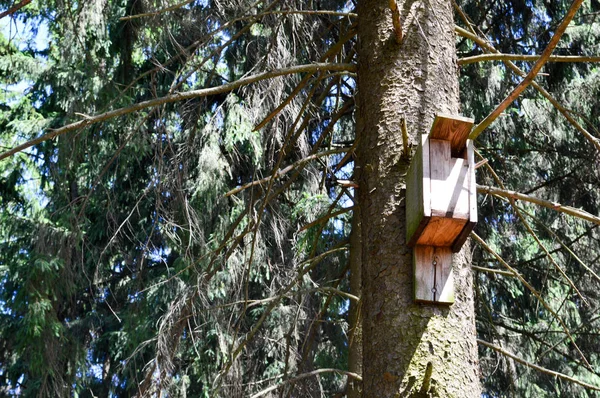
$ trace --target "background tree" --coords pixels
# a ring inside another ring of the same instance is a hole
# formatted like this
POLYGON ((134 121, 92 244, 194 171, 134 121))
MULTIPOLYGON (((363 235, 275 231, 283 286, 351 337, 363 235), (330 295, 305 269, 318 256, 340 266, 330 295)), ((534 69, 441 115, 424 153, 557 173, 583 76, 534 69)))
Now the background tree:
MULTIPOLYGON (((357 367, 347 370, 348 347, 355 347, 356 316, 348 317, 358 300, 356 292, 349 293, 348 237, 357 181, 353 175, 353 150, 365 150, 364 141, 354 140, 355 122, 362 117, 355 110, 357 41, 368 47, 364 29, 357 38, 356 4, 349 2, 232 2, 147 0, 39 1, 1 1, 2 19, 0 138, 0 280, 0 391, 6 396, 105 396, 158 395, 159 390, 171 396, 287 396, 344 395, 349 379, 360 380, 357 367)), ((550 58, 543 73, 479 138, 480 220, 473 254, 477 331, 484 392, 491 396, 593 396, 600 383, 596 369, 598 221, 598 83, 598 3, 583 4, 553 53, 587 58, 550 58)), ((504 100, 551 41, 571 2, 504 1, 455 3, 463 114, 481 121, 504 100)), ((391 11, 373 6, 380 14, 378 31, 394 50, 391 11)), ((431 24, 404 22, 418 41, 440 22, 435 10, 431 24)), ((398 5, 405 18, 414 10, 430 10, 428 3, 406 2, 398 5)), ((358 77, 376 85, 380 62, 358 77)), ((418 119, 428 126, 432 113, 418 119)))

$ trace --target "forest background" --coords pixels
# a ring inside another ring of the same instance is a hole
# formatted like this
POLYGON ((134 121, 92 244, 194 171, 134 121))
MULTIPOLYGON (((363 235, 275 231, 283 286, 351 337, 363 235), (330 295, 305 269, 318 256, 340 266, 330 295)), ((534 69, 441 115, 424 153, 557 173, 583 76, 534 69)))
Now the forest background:
MULTIPOLYGON (((120 0, 0 1, 0 394, 4 396, 48 397, 207 396, 358 396, 363 366, 373 360, 362 356, 359 270, 361 261, 355 165, 358 109, 357 5, 354 1, 120 0)), ((470 248, 482 396, 600 397, 600 314, 600 217, 600 103, 600 5, 599 1, 459 0, 453 3, 461 115, 492 124, 475 126, 479 221, 470 248), (510 97, 554 37, 559 40, 526 90, 510 97), (562 22, 567 23, 564 33, 556 34, 562 22)), ((394 39, 392 3, 385 4, 390 40, 394 39)), ((434 2, 403 2, 434 9, 434 2)), ((411 28, 417 37, 424 28, 417 21, 411 28)), ((386 383, 399 376, 384 373, 386 383)))

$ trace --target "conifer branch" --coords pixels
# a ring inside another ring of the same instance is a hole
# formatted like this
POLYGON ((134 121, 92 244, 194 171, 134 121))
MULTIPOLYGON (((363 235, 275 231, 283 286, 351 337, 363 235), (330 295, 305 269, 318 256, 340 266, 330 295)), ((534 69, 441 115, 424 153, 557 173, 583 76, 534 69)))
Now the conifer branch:
MULTIPOLYGON (((254 128, 254 132, 262 128, 292 101, 309 82, 312 76, 307 75, 298 83, 290 95, 283 101, 267 116, 254 128)), ((352 28, 320 58, 319 62, 326 62, 331 57, 339 53, 343 45, 356 35, 356 28, 352 28)), ((316 79, 322 79, 322 73, 320 73, 316 79)))
MULTIPOLYGON (((356 13, 325 10, 282 10, 278 11, 270 11, 248 16, 250 18, 258 18, 269 15, 320 15, 335 16, 353 18, 357 17, 356 13)), ((173 6, 150 12, 133 15, 122 17, 118 20, 125 21, 145 17, 152 17, 166 12, 173 11, 190 3, 195 0, 188 0, 173 6)))
POLYGON ((293 378, 286 380, 279 384, 272 386, 257 393, 251 396, 251 398, 258 398, 263 396, 289 383, 293 383, 300 380, 324 373, 336 373, 347 376, 356 380, 362 381, 362 377, 355 373, 344 370, 327 368, 324 368, 301 374, 293 378))
POLYGON ((174 5, 157 10, 149 12, 132 15, 126 16, 119 18, 120 21, 128 21, 134 19, 151 16, 154 16, 181 8, 193 2, 195 0, 186 0, 174 5))
POLYGON ((600 387, 589 384, 567 375, 548 369, 527 361, 513 354, 498 346, 485 341, 480 339, 476 339, 478 343, 489 348, 522 364, 538 371, 582 386, 593 390, 600 391, 600 387))
POLYGON ((302 232, 305 231, 314 226, 322 223, 332 218, 349 212, 353 210, 355 206, 350 206, 352 207, 346 207, 334 212, 330 212, 308 224, 304 225, 298 232, 302 232))
POLYGON ((299 65, 257 74, 229 83, 219 86, 177 93, 154 99, 140 102, 130 106, 121 108, 96 115, 90 116, 82 120, 67 125, 49 132, 37 138, 17 146, 10 150, 0 154, 0 160, 4 159, 33 146, 69 132, 117 117, 165 104, 230 92, 240 87, 264 80, 291 74, 302 73, 313 73, 321 71, 344 71, 355 72, 357 67, 353 64, 317 63, 311 64, 299 65))
POLYGON ((481 133, 487 127, 528 87, 551 55, 554 49, 571 21, 582 4, 584 0, 575 0, 561 23, 555 32, 549 43, 537 61, 521 83, 506 97, 504 101, 500 104, 480 123, 475 127, 469 136, 470 139, 475 140, 481 133))
MULTIPOLYGON (((498 53, 496 54, 484 54, 461 58, 457 61, 459 65, 466 65, 479 62, 492 61, 535 61, 539 60, 540 56, 536 55, 505 54, 498 53)), ((593 62, 593 63, 600 62, 600 56, 567 56, 553 55, 549 57, 547 62, 566 63, 593 62)))
POLYGON ((557 234, 543 222, 538 218, 529 212, 522 208, 517 206, 521 211, 531 218, 547 232, 552 235, 553 239, 557 241, 561 247, 565 250, 585 269, 600 283, 600 276, 590 267, 575 253, 571 250, 567 244, 563 242, 557 234))
MULTIPOLYGON (((544 252, 546 256, 580 298, 581 300, 589 306, 589 302, 581 293, 577 287, 565 272, 554 259, 551 252, 544 245, 533 230, 528 222, 521 213, 521 209, 517 206, 515 198, 504 198, 508 201, 528 232, 544 252)), ((485 165, 492 175, 497 184, 500 186, 503 191, 507 191, 500 178, 489 164, 486 161, 485 165)), ((477 155, 482 158, 481 154, 476 150, 477 155)))
POLYGON ((326 257, 331 254, 342 251, 348 251, 347 242, 343 241, 337 246, 321 254, 303 262, 296 267, 299 269, 297 276, 288 284, 281 291, 277 299, 272 302, 265 310, 249 332, 243 340, 233 351, 229 357, 228 361, 217 377, 216 382, 228 373, 233 363, 244 348, 253 338, 269 315, 280 301, 280 297, 284 297, 303 277, 326 257))
POLYGON ((343 153, 348 151, 352 148, 338 148, 318 153, 299 160, 296 162, 284 168, 277 171, 269 176, 262 179, 253 181, 244 185, 231 190, 227 192, 224 196, 227 197, 238 193, 252 187, 257 185, 261 185, 273 179, 277 179, 290 171, 296 168, 300 165, 303 165, 309 162, 317 159, 323 156, 339 153, 343 153))
POLYGON ((585 356, 580 349, 565 323, 559 316, 546 302, 541 295, 532 285, 528 283, 522 275, 517 272, 517 270, 512 267, 498 254, 480 237, 475 232, 471 232, 470 236, 484 249, 490 253, 499 262, 506 268, 535 296, 539 302, 552 316, 555 319, 559 322, 563 330, 568 337, 581 358, 587 369, 592 369, 592 368, 585 356))

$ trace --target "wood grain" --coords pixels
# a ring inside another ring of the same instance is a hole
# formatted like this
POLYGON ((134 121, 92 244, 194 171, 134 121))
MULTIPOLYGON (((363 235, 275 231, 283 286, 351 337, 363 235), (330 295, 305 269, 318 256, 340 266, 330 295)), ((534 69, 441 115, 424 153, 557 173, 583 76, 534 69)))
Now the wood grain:
POLYGON ((424 245, 444 247, 451 247, 454 242, 461 232, 467 222, 467 219, 457 219, 441 217, 436 217, 432 216, 415 244, 420 245, 424 245))
POLYGON ((407 222, 406 227, 406 237, 407 245, 411 247, 415 245, 417 240, 426 226, 431 215, 430 173, 429 141, 426 135, 422 135, 420 143, 412 160, 407 174, 406 191, 406 218, 407 222))
POLYGON ((453 157, 457 158, 462 157, 465 149, 466 141, 473 126, 475 120, 459 116, 453 116, 442 114, 438 114, 435 119, 430 132, 430 138, 450 141, 451 145, 451 152, 453 157))
POLYGON ((454 303, 454 286, 452 268, 452 253, 449 247, 416 246, 414 249, 413 264, 415 278, 414 291, 414 298, 416 302, 425 303, 447 304, 448 305, 454 303), (435 259, 436 265, 432 265, 435 259))

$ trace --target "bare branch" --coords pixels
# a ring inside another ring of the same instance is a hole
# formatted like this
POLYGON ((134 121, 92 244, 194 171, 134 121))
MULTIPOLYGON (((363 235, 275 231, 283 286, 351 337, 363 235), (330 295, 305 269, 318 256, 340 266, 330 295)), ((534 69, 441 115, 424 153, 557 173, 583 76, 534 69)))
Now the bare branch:
POLYGON ((33 0, 22 0, 21 2, 13 6, 6 11, 0 13, 0 19, 4 18, 5 16, 13 14, 25 6, 29 4, 33 0))
POLYGON ((477 185, 477 191, 480 193, 485 193, 497 196, 530 202, 538 205, 582 219, 595 223, 600 225, 600 217, 595 216, 585 211, 568 206, 564 206, 558 203, 545 200, 517 192, 516 191, 506 190, 488 186, 477 185))
POLYGON ((592 369, 584 354, 581 351, 563 320, 559 316, 546 302, 535 288, 525 280, 523 276, 520 274, 512 267, 498 254, 480 237, 475 232, 471 232, 470 236, 483 248, 491 254, 505 267, 536 297, 539 302, 560 324, 563 330, 570 340, 576 350, 582 359, 583 362, 588 369, 592 369))
MULTIPOLYGON (((280 11, 270 11, 250 16, 251 18, 269 15, 324 15, 345 17, 354 18, 358 17, 356 13, 332 11, 328 10, 284 10, 280 11)), ((173 6, 151 12, 127 16, 120 18, 121 22, 122 21, 145 17, 154 16, 180 8, 190 3, 195 0, 188 0, 173 6)))
MULTIPOLYGON (((496 54, 484 54, 461 58, 457 61, 459 65, 465 65, 478 62, 493 61, 537 61, 541 57, 538 55, 530 55, 508 54, 494 53, 496 54)), ((555 56, 553 55, 548 58, 547 62, 571 63, 586 62, 600 62, 600 56, 555 56)))
POLYGON ((528 87, 547 61, 571 21, 582 4, 584 0, 575 0, 564 19, 556 30, 552 38, 540 57, 524 79, 506 98, 503 102, 496 107, 485 119, 474 128, 469 137, 470 139, 475 140, 481 133, 485 129, 528 87))
POLYGON ((277 171, 271 175, 262 179, 250 182, 244 185, 231 190, 224 195, 227 197, 236 194, 253 186, 260 185, 270 181, 272 179, 276 179, 294 169, 300 165, 303 165, 313 160, 320 158, 320 157, 338 153, 343 153, 352 149, 350 148, 339 148, 318 153, 299 160, 296 162, 284 168, 277 171))
POLYGON ((478 343, 506 356, 526 366, 536 370, 543 373, 566 380, 590 389, 600 391, 600 387, 589 384, 567 375, 544 368, 540 366, 527 361, 507 351, 500 347, 485 341, 478 339, 477 340, 478 343))
POLYGON ((316 63, 314 64, 298 65, 287 68, 275 70, 254 75, 226 84, 220 86, 177 93, 154 99, 140 102, 133 105, 106 112, 98 115, 88 117, 77 122, 61 127, 0 154, 0 161, 37 144, 47 141, 71 131, 120 116, 128 114, 141 110, 158 106, 165 104, 229 92, 234 90, 240 87, 271 78, 298 73, 314 73, 320 71, 346 71, 355 72, 357 67, 353 64, 316 63))
MULTIPOLYGON (((571 115, 571 111, 562 106, 556 99, 552 97, 550 93, 542 87, 536 82, 532 80, 531 85, 544 97, 592 144, 600 152, 600 140, 592 135, 575 120, 571 115)), ((455 26, 455 32, 459 35, 475 42, 482 48, 492 53, 496 54, 500 53, 495 48, 482 38, 460 27, 455 26)), ((508 60, 503 60, 504 64, 512 70, 513 72, 522 77, 526 77, 526 74, 512 62, 508 60)))
POLYGON ((329 212, 323 216, 312 222, 302 227, 298 232, 302 232, 310 228, 315 225, 320 224, 332 218, 342 214, 348 213, 348 212, 353 210, 355 206, 350 206, 352 207, 343 208, 335 212, 329 212))
POLYGON ((250 397, 253 398, 258 398, 263 396, 289 383, 293 383, 300 380, 317 375, 323 373, 335 373, 342 374, 357 380, 362 381, 362 377, 358 374, 343 370, 326 368, 327 369, 319 369, 309 372, 301 374, 293 378, 287 380, 279 384, 275 385, 263 390, 258 393, 250 397))

